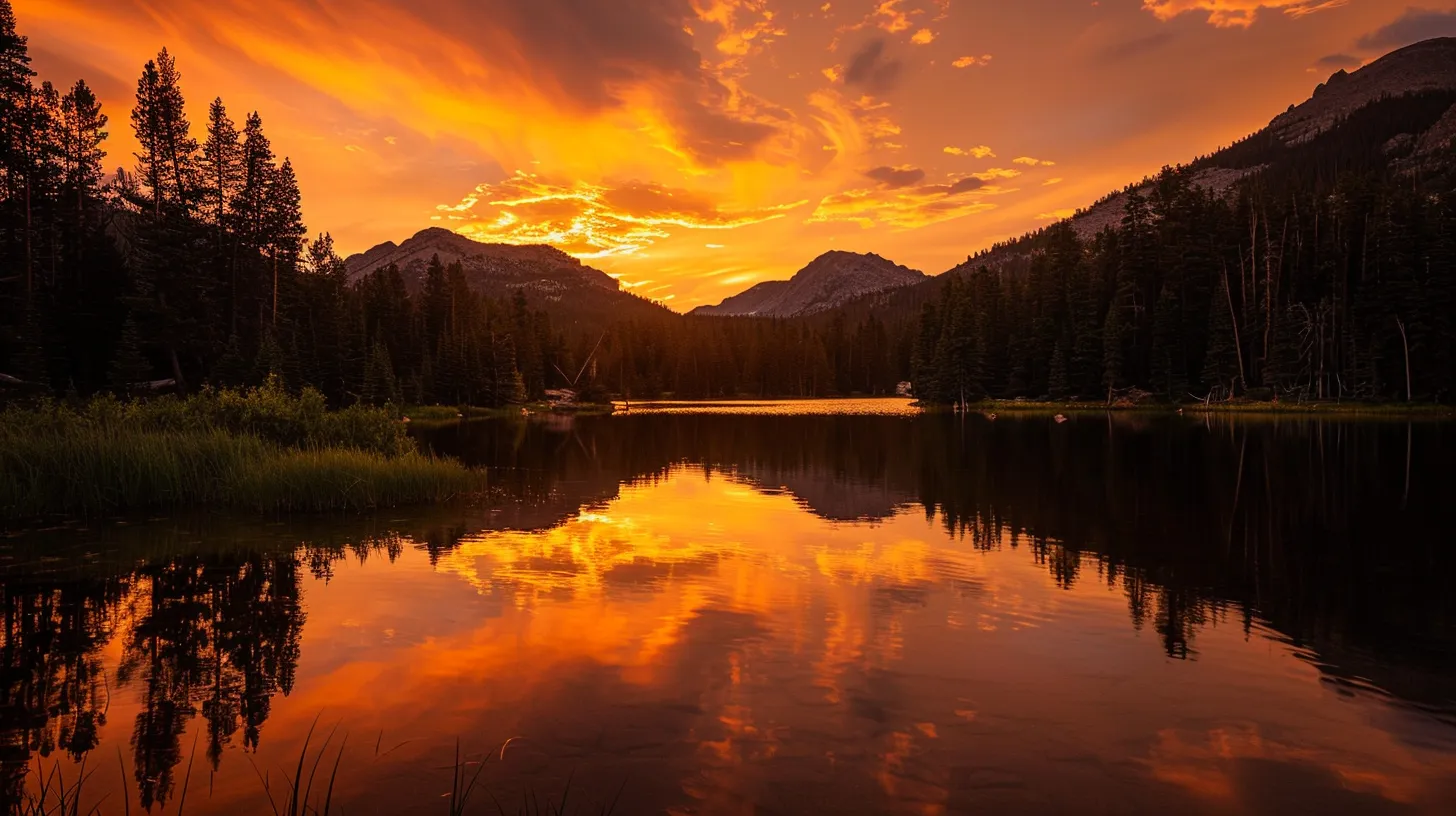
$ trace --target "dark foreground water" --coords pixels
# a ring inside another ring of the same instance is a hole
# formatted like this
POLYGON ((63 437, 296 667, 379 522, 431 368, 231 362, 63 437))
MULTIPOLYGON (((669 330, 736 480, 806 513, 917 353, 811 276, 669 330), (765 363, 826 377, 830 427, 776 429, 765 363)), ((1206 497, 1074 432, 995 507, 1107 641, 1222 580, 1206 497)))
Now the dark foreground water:
POLYGON ((82 809, 163 813, 184 813, 271 814, 266 788, 282 806, 307 733, 317 720, 304 777, 331 733, 311 791, 317 806, 341 746, 333 812, 446 814, 458 742, 470 776, 488 756, 468 812, 510 813, 569 794, 566 812, 595 813, 616 798, 616 814, 1035 813, 1456 813, 1456 426, 1432 424, 1232 420, 1086 415, 1060 425, 1050 417, 794 416, 769 406, 739 415, 666 414, 470 424, 424 433, 429 445, 495 469, 489 503, 368 519, 287 521, 183 519, 96 523, 10 536, 1 543, 0 755, 7 804, 59 772, 70 786, 86 770, 82 809))

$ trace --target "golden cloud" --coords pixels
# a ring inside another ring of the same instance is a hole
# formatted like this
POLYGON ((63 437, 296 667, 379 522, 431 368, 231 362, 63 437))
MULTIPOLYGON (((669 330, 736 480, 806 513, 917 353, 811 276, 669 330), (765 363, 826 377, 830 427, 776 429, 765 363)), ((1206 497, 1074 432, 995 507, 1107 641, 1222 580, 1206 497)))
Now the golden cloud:
POLYGON ((819 90, 810 95, 809 102, 814 111, 812 117, 819 127, 819 136, 825 140, 824 150, 843 158, 849 159, 879 150, 893 150, 901 147, 893 139, 902 133, 902 127, 891 118, 888 112, 890 104, 867 94, 854 98, 847 98, 836 90, 819 90))
POLYGON ((980 56, 963 56, 957 59, 952 62, 953 67, 960 69, 972 67, 985 67, 992 61, 993 56, 989 54, 985 54, 980 56))
POLYGON ((989 146, 981 145, 968 148, 962 148, 954 146, 950 146, 943 148, 943 152, 950 155, 959 156, 969 156, 979 159, 990 158, 994 158, 995 154, 989 146))
POLYGON ((1018 177, 1022 175, 1021 171, 1007 168, 992 168, 984 172, 970 174, 974 177, 988 182, 1003 179, 1010 179, 1018 177))
POLYGON ((936 39, 936 33, 927 28, 922 28, 915 33, 911 38, 911 42, 918 45, 924 45, 929 44, 936 39))
POLYGON ((913 229, 995 209, 997 205, 983 201, 983 196, 1003 194, 1014 191, 991 186, 984 174, 953 176, 943 183, 912 186, 924 173, 903 168, 880 168, 865 175, 882 183, 878 188, 849 190, 824 197, 806 223, 852 223, 868 229, 881 223, 901 230, 913 229))
POLYGON ((1143 8, 1152 13, 1160 20, 1167 21, 1187 12, 1206 12, 1211 25, 1222 28, 1235 27, 1247 28, 1255 22, 1260 11, 1266 9, 1277 9, 1288 15, 1302 17, 1312 13, 1346 5, 1349 0, 1144 0, 1143 8))
POLYGON ((1050 167, 1056 164, 1054 161, 1044 160, 1026 156, 1014 158, 1013 163, 1032 167, 1043 166, 1050 167))
POLYGON ((1070 208, 1064 208, 1038 214, 1037 218, 1040 220, 1051 220, 1058 221, 1068 219, 1076 215, 1077 210, 1070 208))
POLYGON ((693 10, 700 21, 716 25, 722 30, 715 43, 715 47, 718 52, 727 56, 728 60, 718 66, 721 71, 739 67, 744 58, 760 53, 778 38, 787 36, 787 31, 777 23, 775 13, 768 8, 767 0, 693 0, 693 10))
POLYGON ((550 244, 582 260, 637 254, 679 230, 730 230, 782 218, 791 210, 808 203, 803 201, 749 210, 727 210, 717 207, 707 195, 646 182, 628 182, 616 184, 558 183, 533 174, 520 172, 497 183, 480 185, 457 205, 440 205, 435 219, 446 222, 457 232, 478 241, 514 244, 550 244))
POLYGON ((897 33, 909 29, 911 25, 908 14, 899 8, 903 0, 885 0, 877 6, 872 15, 876 20, 876 24, 885 31, 892 33, 897 33))

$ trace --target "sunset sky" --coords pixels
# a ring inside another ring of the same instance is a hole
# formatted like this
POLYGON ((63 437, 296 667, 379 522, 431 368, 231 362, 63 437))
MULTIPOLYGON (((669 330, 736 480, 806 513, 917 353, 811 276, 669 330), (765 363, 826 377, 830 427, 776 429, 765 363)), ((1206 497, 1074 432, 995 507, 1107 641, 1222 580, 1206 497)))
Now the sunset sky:
POLYGON ((1021 234, 1171 162, 1186 160, 1258 129, 1338 68, 1351 68, 1419 38, 1456 35, 1456 0, 1421 0, 1419 9, 1388 0, 493 0, 14 0, 40 76, 61 85, 85 77, 111 113, 110 167, 134 165, 128 115, 141 65, 164 45, 177 56, 196 134, 201 135, 208 101, 220 94, 236 122, 258 109, 278 155, 291 157, 302 185, 307 223, 313 232, 330 231, 346 254, 442 225, 481 240, 554 244, 679 310, 718 301, 764 279, 784 278, 826 249, 870 251, 934 274, 995 241, 1021 234))

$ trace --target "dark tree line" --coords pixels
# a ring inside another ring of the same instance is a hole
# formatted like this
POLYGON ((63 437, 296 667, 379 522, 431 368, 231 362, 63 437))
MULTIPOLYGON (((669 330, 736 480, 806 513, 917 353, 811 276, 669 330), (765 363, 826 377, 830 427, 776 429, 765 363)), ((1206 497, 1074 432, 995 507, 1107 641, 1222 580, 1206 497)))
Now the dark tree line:
POLYGON ((657 321, 632 321, 612 327, 596 357, 597 387, 632 398, 651 398, 666 395, 691 399, 742 396, 765 397, 819 397, 856 394, 894 394, 897 384, 906 379, 913 340, 912 327, 906 320, 888 322, 872 314, 854 322, 841 313, 808 318, 777 320, 733 317, 667 316, 657 321))
POLYGON ((1448 173, 1452 157, 1448 146, 1425 168, 1416 167, 1409 140, 1402 150, 1398 134, 1424 131, 1456 100, 1456 94, 1438 93, 1387 99, 1368 107, 1308 144, 1289 148, 1265 133, 1215 156, 1219 167, 1246 168, 1250 173, 1228 190, 1219 192, 1196 182, 1212 160, 1166 169, 1149 184, 1128 188, 1120 224, 1086 238, 1064 221, 1022 241, 1024 255, 1014 262, 948 274, 940 301, 925 305, 913 354, 913 377, 919 395, 945 404, 985 397, 1108 398, 1134 388, 1171 400, 1246 395, 1283 399, 1449 399, 1456 376, 1456 187, 1448 173))
POLYGON ((235 122, 221 99, 214 99, 201 132, 188 121, 179 68, 165 49, 142 69, 129 122, 140 147, 134 168, 108 177, 101 166, 112 120, 83 80, 61 93, 31 71, 26 38, 17 34, 10 0, 0 0, 0 350, 4 392, 92 393, 167 380, 184 390, 204 384, 243 385, 276 375, 292 386, 316 386, 335 403, 417 400, 501 404, 544 390, 556 343, 544 317, 517 303, 495 303, 468 292, 457 269, 433 268, 429 287, 420 297, 406 297, 395 270, 382 270, 352 287, 328 234, 307 242, 295 169, 287 158, 278 159, 256 111, 235 122))

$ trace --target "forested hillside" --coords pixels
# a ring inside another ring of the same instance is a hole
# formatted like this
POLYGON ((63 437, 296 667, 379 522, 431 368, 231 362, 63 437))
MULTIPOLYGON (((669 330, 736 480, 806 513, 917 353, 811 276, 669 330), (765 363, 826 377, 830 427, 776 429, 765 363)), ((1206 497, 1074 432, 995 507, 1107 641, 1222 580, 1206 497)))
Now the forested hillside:
POLYGON ((1022 240, 1011 262, 970 264, 947 275, 939 300, 923 307, 912 369, 920 394, 944 402, 983 396, 1104 397, 1132 387, 1175 400, 1256 393, 1283 399, 1447 399, 1453 385, 1453 295, 1456 291, 1456 191, 1450 171, 1456 162, 1449 141, 1418 156, 1420 140, 1456 102, 1456 91, 1437 91, 1380 99, 1309 140, 1289 146, 1269 130, 1186 167, 1166 169, 1150 184, 1125 191, 1121 223, 1084 239, 1069 221, 1022 240), (1193 183, 1199 173, 1212 166, 1252 171, 1222 191, 1193 183))

